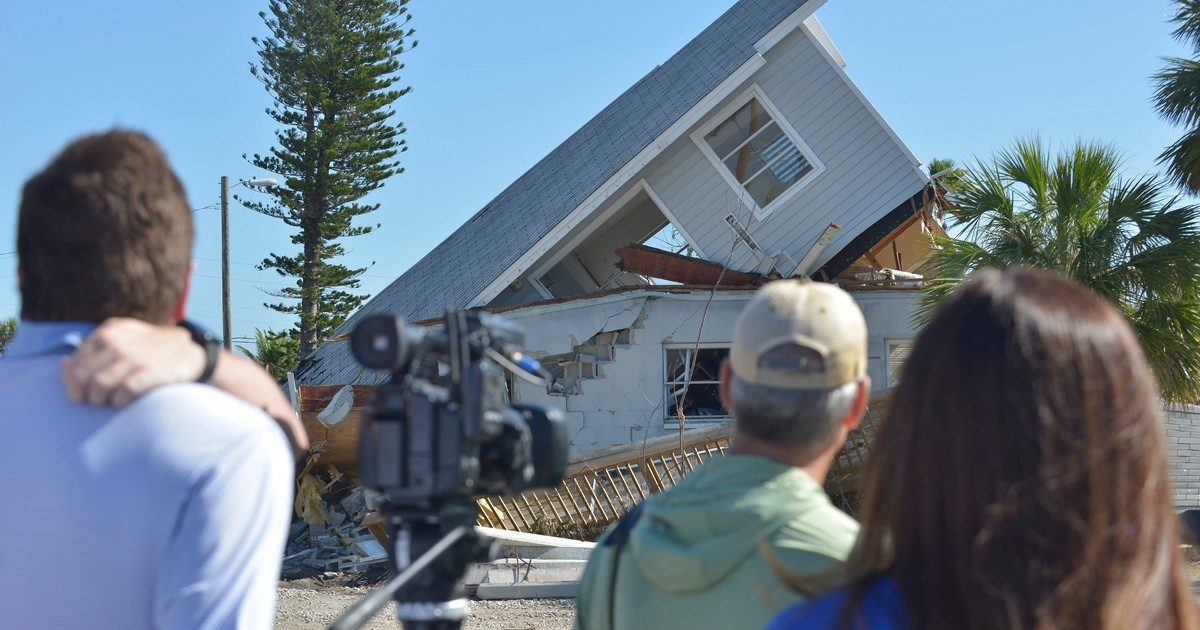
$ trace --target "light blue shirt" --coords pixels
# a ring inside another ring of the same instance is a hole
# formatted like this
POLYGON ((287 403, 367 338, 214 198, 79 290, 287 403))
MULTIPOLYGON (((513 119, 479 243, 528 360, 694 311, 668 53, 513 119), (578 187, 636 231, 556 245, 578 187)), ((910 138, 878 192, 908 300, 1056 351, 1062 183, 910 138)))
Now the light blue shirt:
POLYGON ((0 363, 0 597, 0 628, 269 628, 273 620, 276 587, 290 517, 294 469, 288 446, 280 429, 264 413, 208 385, 172 385, 153 390, 122 409, 94 408, 71 403, 61 382, 60 362, 91 331, 91 324, 24 322, 0 363))

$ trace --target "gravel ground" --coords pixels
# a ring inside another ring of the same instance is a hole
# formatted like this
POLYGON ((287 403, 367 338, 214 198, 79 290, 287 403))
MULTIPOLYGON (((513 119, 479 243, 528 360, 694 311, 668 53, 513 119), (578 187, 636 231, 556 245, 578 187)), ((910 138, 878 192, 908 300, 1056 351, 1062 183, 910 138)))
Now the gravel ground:
MULTIPOLYGON (((282 630, 314 630, 326 627, 368 592, 371 588, 326 584, 307 579, 280 583, 275 628, 282 630)), ((546 630, 571 628, 574 612, 574 600, 481 600, 471 602, 471 613, 463 627, 474 630, 546 630)), ((402 627, 395 619, 394 606, 390 605, 374 617, 365 628, 372 630, 396 629, 402 627)))
MULTIPOLYGON (((280 582, 275 628, 282 630, 313 630, 325 628, 343 612, 370 591, 370 587, 357 585, 362 579, 340 577, 332 580, 306 579, 280 582)), ((533 600, 480 600, 471 602, 471 613, 463 627, 472 630, 553 630, 571 628, 575 607, 574 600, 537 599, 533 600)), ((389 630, 401 628, 394 615, 394 607, 390 604, 365 627, 370 630, 389 630)), ((1200 599, 1200 549, 1192 548, 1188 550, 1189 559, 1187 573, 1200 599)), ((379 576, 372 576, 369 582, 378 582, 379 576)))

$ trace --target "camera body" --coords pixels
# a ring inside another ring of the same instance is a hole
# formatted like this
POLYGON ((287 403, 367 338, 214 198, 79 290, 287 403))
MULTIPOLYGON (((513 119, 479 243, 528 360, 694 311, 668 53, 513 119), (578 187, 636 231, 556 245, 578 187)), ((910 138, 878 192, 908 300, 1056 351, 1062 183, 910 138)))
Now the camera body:
POLYGON ((495 316, 472 310, 448 310, 440 328, 420 329, 391 316, 370 316, 357 325, 350 336, 351 352, 362 366, 391 373, 387 382, 376 387, 360 428, 359 467, 364 482, 380 494, 379 508, 389 532, 389 555, 395 576, 385 587, 362 599, 333 624, 335 629, 361 628, 390 598, 396 602, 396 614, 406 627, 457 630, 470 610, 462 582, 469 562, 491 560, 497 546, 474 527, 479 513, 473 497, 518 493, 526 489, 558 485, 566 469, 567 433, 559 410, 543 406, 511 404, 508 375, 540 382, 541 366, 522 354, 524 336, 519 328, 495 316))
POLYGON ((365 483, 380 493, 388 505, 428 507, 448 500, 515 493, 531 488, 553 486, 560 482, 566 466, 567 438, 561 412, 545 406, 510 404, 509 375, 530 377, 540 370, 536 362, 522 355, 523 333, 514 325, 490 314, 467 310, 447 311, 441 330, 414 328, 391 316, 371 316, 359 324, 351 334, 351 348, 357 360, 366 367, 391 371, 390 381, 375 388, 360 435, 360 471, 365 483))

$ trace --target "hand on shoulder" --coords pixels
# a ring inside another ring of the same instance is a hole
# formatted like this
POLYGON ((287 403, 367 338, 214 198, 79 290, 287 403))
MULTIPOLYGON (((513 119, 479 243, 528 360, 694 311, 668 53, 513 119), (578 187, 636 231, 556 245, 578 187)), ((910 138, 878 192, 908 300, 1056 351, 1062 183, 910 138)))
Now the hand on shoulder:
MULTIPOLYGON (((165 385, 195 381, 206 371, 206 350, 195 342, 188 331, 176 326, 156 325, 130 318, 112 318, 105 321, 90 334, 73 354, 63 359, 62 376, 67 393, 73 401, 98 406, 124 406, 149 390, 165 385)), ((303 425, 271 376, 252 360, 222 350, 209 383, 264 411, 274 419, 284 431, 297 458, 307 452, 309 444, 303 425)))

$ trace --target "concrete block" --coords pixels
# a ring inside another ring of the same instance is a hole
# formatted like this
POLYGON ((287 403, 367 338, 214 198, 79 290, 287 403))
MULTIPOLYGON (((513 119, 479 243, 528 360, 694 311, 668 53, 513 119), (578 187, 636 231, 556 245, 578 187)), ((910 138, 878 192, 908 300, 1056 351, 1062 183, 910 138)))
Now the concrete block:
POLYGON ((556 583, 532 584, 528 583, 508 584, 480 584, 475 595, 480 599, 507 599, 576 598, 578 591, 578 582, 562 582, 556 583))
POLYGON ((546 583, 576 581, 581 579, 586 560, 539 559, 508 559, 498 560, 488 564, 484 582, 493 584, 528 583, 546 583))
POLYGON ((329 525, 335 529, 341 527, 343 523, 345 523, 347 515, 337 508, 330 508, 327 513, 327 521, 329 525))
POLYGON ((356 488, 346 497, 341 500, 340 504, 344 513, 351 518, 355 518, 361 515, 366 509, 366 503, 364 495, 364 490, 361 486, 356 488))
POLYGON ((382 557, 386 558, 387 553, 383 546, 372 536, 367 538, 360 538, 356 540, 352 548, 361 557, 365 559, 382 557))

